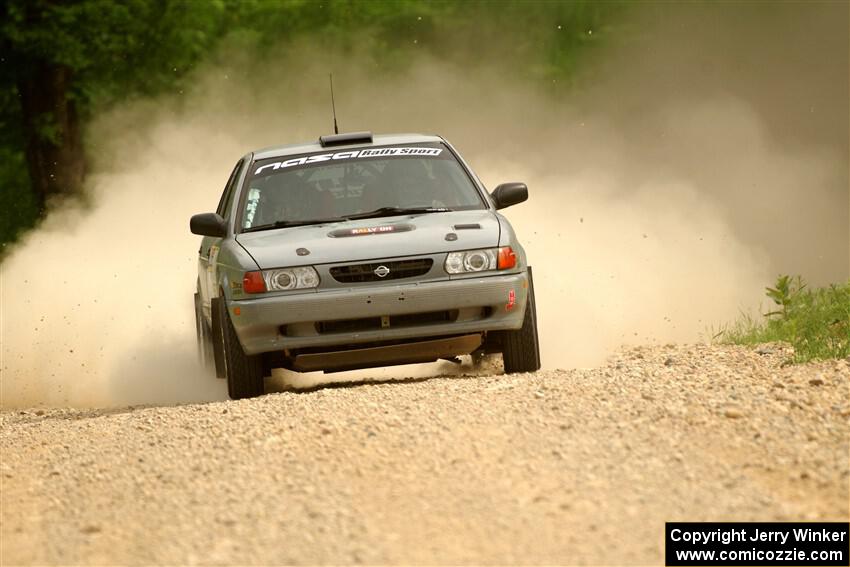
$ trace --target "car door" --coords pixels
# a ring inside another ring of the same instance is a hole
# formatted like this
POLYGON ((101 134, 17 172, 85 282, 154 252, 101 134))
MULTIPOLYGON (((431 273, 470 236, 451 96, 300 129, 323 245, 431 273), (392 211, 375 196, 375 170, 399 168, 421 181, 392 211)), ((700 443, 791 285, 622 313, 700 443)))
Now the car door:
MULTIPOLYGON (((217 275, 216 271, 217 257, 223 238, 211 237, 207 236, 202 239, 199 251, 199 284, 202 301, 202 307, 206 317, 210 318, 210 300, 217 295, 216 285, 217 275)), ((236 191, 240 172, 245 161, 244 157, 235 166, 226 184, 217 208, 215 212, 227 220, 230 215, 231 204, 236 191)))

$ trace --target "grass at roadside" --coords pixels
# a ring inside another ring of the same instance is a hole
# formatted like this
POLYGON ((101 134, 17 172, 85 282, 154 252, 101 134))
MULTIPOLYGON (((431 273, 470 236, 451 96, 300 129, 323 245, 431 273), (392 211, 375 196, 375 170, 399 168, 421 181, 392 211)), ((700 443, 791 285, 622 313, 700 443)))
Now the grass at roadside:
POLYGON ((815 289, 809 288, 801 277, 791 277, 786 275, 778 278, 774 286, 766 288, 766 295, 773 301, 775 309, 759 317, 744 314, 735 322, 721 329, 714 337, 722 343, 749 345, 778 341, 787 342, 795 348, 794 362, 850 357, 850 282, 815 289))

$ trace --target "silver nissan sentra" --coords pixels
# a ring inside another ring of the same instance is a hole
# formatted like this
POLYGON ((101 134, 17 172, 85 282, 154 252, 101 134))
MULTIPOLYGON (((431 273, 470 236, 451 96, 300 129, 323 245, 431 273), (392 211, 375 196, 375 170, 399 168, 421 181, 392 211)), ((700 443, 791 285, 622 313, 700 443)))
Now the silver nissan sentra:
POLYGON ((319 137, 318 142, 258 150, 244 156, 234 167, 215 212, 196 215, 190 221, 191 232, 202 236, 195 307, 200 356, 226 381, 231 399, 263 395, 265 378, 273 368, 327 372, 432 361, 502 352, 505 372, 535 372, 540 366, 532 273, 525 253, 508 221, 498 210, 527 200, 527 187, 521 183, 504 183, 489 194, 454 148, 441 137, 421 135, 378 135, 364 132, 319 137))

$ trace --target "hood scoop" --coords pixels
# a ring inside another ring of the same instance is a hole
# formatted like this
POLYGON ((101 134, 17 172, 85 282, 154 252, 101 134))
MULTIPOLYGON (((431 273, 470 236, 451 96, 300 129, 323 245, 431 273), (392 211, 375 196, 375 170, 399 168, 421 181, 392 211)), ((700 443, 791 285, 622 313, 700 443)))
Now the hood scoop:
POLYGON ((464 224, 456 224, 452 227, 456 230, 462 230, 481 229, 481 225, 478 223, 468 223, 464 224))
POLYGON ((411 231, 415 229, 414 225, 406 223, 400 223, 396 224, 387 224, 374 226, 353 228, 340 229, 334 230, 328 233, 328 237, 335 238, 357 236, 364 236, 376 234, 381 234, 403 232, 411 231))

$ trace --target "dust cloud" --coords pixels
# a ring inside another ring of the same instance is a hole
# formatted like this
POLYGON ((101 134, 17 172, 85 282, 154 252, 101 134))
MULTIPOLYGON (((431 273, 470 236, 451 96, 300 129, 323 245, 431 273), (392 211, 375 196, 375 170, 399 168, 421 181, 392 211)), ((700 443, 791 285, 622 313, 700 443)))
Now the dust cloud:
MULTIPOLYGON (((633 29, 655 30, 602 54, 570 94, 557 96, 506 75, 500 66, 466 66, 423 56, 403 72, 387 73, 370 65, 368 54, 316 53, 316 45, 297 46, 271 60, 253 61, 232 54, 199 71, 192 89, 176 97, 128 102, 99 116, 87 132, 93 172, 89 179, 91 207, 60 207, 14 249, 2 265, 2 406, 118 406, 226 399, 224 383, 208 375, 196 362, 192 305, 199 238, 188 233, 189 215, 214 209, 228 173, 240 156, 253 148, 312 139, 331 130, 326 71, 334 69, 340 127, 345 131, 440 133, 458 148, 490 189, 505 181, 527 181, 531 200, 507 211, 534 265, 544 367, 594 366, 621 344, 707 340, 710 329, 760 305, 763 287, 780 272, 800 273, 819 284, 849 277, 846 4, 835 3, 810 11, 790 10, 759 28, 747 27, 722 10, 647 12, 633 29), (834 12, 844 11, 843 28, 836 32, 834 12), (309 48, 310 64, 297 56, 309 48)), ((324 380, 402 377, 451 371, 444 363, 328 376, 324 380)), ((313 385, 316 376, 295 379, 299 386, 313 385)))

